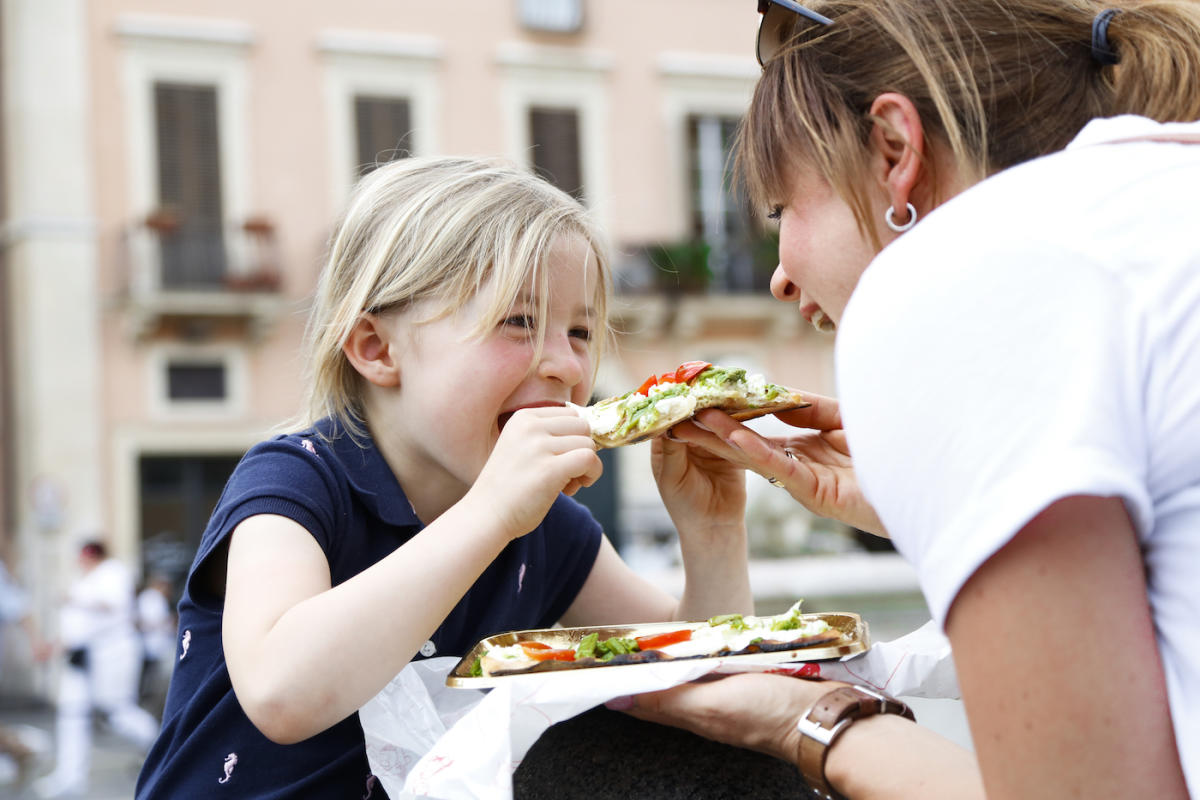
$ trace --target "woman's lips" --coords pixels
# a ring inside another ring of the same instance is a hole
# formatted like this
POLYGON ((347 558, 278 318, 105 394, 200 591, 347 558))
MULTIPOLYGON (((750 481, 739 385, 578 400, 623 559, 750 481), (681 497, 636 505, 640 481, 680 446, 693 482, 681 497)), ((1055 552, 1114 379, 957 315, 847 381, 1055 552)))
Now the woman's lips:
POLYGON ((816 330, 824 332, 832 332, 835 328, 835 324, 821 308, 817 304, 813 303, 801 307, 800 313, 816 330))

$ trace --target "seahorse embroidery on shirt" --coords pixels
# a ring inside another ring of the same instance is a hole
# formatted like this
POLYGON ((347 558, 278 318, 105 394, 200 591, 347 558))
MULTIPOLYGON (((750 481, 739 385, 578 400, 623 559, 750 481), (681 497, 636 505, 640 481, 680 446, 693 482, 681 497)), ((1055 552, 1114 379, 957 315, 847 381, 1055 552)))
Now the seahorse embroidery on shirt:
POLYGON ((224 784, 230 780, 234 769, 238 761, 237 753, 230 753, 225 759, 223 767, 224 777, 218 780, 218 784, 224 784))
POLYGON ((186 656, 190 647, 191 635, 190 629, 183 632, 181 644, 182 650, 179 660, 182 661, 186 656))
POLYGON ((307 439, 302 439, 300 443, 303 448, 314 455, 318 455, 314 445, 311 440, 307 439))
POLYGON ((520 566, 518 573, 518 593, 522 592, 523 582, 526 573, 527 567, 526 563, 523 562, 520 566))

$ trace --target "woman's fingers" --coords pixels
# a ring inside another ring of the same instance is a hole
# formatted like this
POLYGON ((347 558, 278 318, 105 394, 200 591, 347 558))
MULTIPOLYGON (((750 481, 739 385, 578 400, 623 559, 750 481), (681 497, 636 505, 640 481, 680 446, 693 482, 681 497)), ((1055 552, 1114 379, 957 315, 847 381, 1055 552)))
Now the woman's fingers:
POLYGON ((800 428, 808 428, 824 431, 840 430, 842 426, 839 402, 834 398, 804 392, 804 399, 810 403, 809 407, 780 412, 775 415, 781 420, 790 425, 800 428))

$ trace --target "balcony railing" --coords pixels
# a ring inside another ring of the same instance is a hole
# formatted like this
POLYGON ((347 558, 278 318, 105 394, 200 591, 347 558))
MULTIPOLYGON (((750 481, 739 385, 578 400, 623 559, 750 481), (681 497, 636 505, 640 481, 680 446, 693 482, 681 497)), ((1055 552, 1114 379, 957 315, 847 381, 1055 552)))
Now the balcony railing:
POLYGON ((150 334, 167 319, 232 318, 248 322, 256 333, 276 315, 281 305, 281 267, 273 224, 261 218, 249 219, 237 224, 186 222, 166 213, 156 213, 127 227, 122 240, 122 258, 126 279, 128 308, 134 333, 140 338, 150 334))

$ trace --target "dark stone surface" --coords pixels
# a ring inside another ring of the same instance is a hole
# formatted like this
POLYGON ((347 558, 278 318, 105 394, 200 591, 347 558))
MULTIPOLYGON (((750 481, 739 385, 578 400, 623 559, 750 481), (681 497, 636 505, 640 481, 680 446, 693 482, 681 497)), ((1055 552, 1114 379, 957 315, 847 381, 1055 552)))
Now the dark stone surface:
POLYGON ((593 800, 597 797, 632 798, 651 800, 734 800, 751 797, 758 800, 819 798, 803 781, 794 765, 759 753, 715 742, 678 729, 641 721, 626 714, 599 707, 548 728, 529 751, 513 776, 514 800, 593 800))

